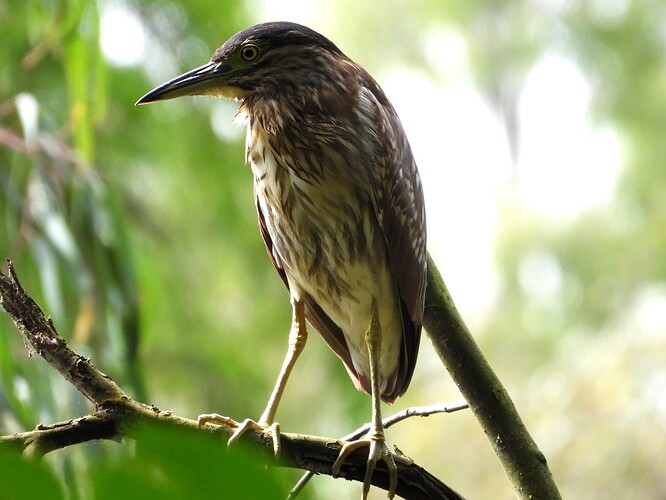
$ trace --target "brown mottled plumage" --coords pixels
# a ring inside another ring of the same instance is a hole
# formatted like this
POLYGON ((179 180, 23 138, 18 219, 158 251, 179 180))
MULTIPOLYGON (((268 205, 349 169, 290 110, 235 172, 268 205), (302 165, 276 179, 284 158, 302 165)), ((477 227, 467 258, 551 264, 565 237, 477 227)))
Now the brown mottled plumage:
POLYGON ((379 410, 379 398, 391 402, 406 391, 415 368, 423 314, 426 273, 426 237, 424 204, 419 176, 406 135, 392 106, 374 79, 322 35, 294 23, 265 23, 240 31, 219 48, 208 63, 162 85, 139 100, 138 104, 188 95, 219 95, 242 101, 238 114, 247 127, 247 160, 254 174, 254 190, 261 234, 273 264, 289 290, 295 310, 291 337, 298 346, 291 349, 268 407, 259 423, 263 427, 271 425, 288 374, 305 341, 304 315, 343 362, 357 387, 377 398, 373 408, 374 427, 369 440, 380 441, 382 448, 373 459, 387 459, 379 410))

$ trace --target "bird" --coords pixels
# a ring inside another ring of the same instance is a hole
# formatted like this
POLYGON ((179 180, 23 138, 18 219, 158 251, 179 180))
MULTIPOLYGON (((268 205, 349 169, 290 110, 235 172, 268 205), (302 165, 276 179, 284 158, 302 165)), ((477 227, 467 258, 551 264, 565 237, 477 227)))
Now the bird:
POLYGON ((398 114, 377 82, 365 69, 344 54, 330 39, 305 26, 289 22, 260 23, 236 33, 215 51, 209 62, 156 87, 138 100, 137 105, 195 95, 220 96, 240 102, 236 118, 246 127, 246 159, 254 178, 254 197, 260 232, 269 257, 288 290, 292 307, 292 323, 288 340, 288 352, 264 412, 258 421, 247 420, 241 424, 218 414, 202 415, 199 420, 236 427, 230 443, 250 427, 273 432, 275 451, 279 453, 279 426, 274 419, 288 377, 307 340, 309 322, 343 363, 356 388, 372 396, 371 428, 364 438, 344 443, 331 471, 337 476, 350 453, 367 446, 368 457, 362 495, 366 499, 376 464, 383 460, 389 472, 389 499, 395 495, 399 455, 392 453, 387 445, 381 415, 381 402, 391 403, 408 389, 415 369, 424 314, 427 256, 426 218, 422 184, 411 148, 398 114))

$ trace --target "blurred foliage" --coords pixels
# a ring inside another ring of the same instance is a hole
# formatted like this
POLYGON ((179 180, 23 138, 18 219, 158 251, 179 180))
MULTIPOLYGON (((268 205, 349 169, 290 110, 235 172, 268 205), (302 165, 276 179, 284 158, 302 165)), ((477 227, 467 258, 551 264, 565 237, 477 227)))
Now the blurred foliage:
MULTIPOLYGON (((264 3, 190 1, 62 0, 52 2, 0 0, 0 257, 11 257, 23 282, 71 344, 137 398, 188 417, 215 410, 239 419, 260 415, 282 361, 290 315, 288 296, 270 265, 257 231, 249 170, 243 166, 243 133, 230 126, 235 104, 211 99, 185 99, 136 109, 132 104, 153 86, 207 60, 217 45, 237 30, 260 20, 264 3), (134 61, 116 61, 102 50, 105 26, 117 14, 115 27, 128 35, 135 24, 141 27, 134 61)), ((471 318, 481 343, 549 461, 565 498, 664 498, 666 490, 661 464, 666 443, 666 227, 666 4, 659 1, 471 1, 363 2, 337 1, 320 4, 321 18, 309 24, 327 34, 378 77, 394 66, 416 69, 444 87, 451 77, 438 64, 427 34, 445 28, 464 39, 467 68, 475 88, 501 119, 514 162, 519 157, 523 133, 518 109, 526 78, 541 58, 555 52, 576 63, 592 86, 592 116, 598 124, 611 124, 622 140, 622 175, 611 203, 567 220, 555 220, 526 208, 514 186, 522 174, 517 170, 497 198, 499 220, 495 246, 498 291, 484 319, 471 318)), ((486 440, 470 413, 405 423, 390 431, 388 439, 469 498, 512 498, 511 490, 486 440)), ((345 434, 369 417, 369 398, 354 391, 341 365, 313 334, 297 366, 277 417, 285 430, 333 436, 345 434)), ((30 357, 8 319, 0 318, 0 434, 21 430, 90 412, 90 405, 35 356, 30 357)), ((50 467, 12 462, 12 477, 39 476, 56 499, 59 491, 73 497, 105 496, 91 485, 127 483, 140 491, 159 491, 160 485, 132 476, 144 459, 132 447, 101 444, 62 451, 49 458, 50 467)), ((455 399, 458 395, 425 341, 414 382, 400 406, 455 399)), ((319 477, 305 494, 327 499, 357 493, 358 486, 319 477)), ((280 484, 297 477, 294 471, 278 471, 280 484)), ((459 215, 428 214, 431 221, 459 215)), ((187 443, 181 443, 184 458, 192 457, 187 443)), ((205 476, 212 486, 218 479, 213 472, 205 476)), ((160 466, 179 468, 165 459, 160 466)))
MULTIPOLYGON (((271 473, 241 446, 228 454, 218 441, 200 433, 156 427, 142 429, 133 456, 121 461, 108 461, 94 460, 90 467, 90 473, 85 483, 87 496, 98 499, 145 498, 181 499, 186 498, 218 498, 221 494, 226 498, 252 498, 273 499, 284 498, 283 488, 271 473)), ((51 470, 43 462, 28 462, 4 448, 0 450, 0 467, 6 477, 11 477, 13 481, 4 481, 0 487, 0 495, 7 500, 16 499, 29 500, 66 498, 66 494, 51 470)))

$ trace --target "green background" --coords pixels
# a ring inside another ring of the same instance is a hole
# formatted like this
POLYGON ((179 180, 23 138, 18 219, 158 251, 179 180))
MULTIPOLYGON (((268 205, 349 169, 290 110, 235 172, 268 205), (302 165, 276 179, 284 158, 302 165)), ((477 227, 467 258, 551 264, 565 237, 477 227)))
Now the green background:
MULTIPOLYGON (((135 398, 186 417, 216 411, 240 420, 260 416, 284 356, 290 317, 289 296, 271 266, 257 231, 249 168, 243 165, 243 132, 219 124, 231 122, 236 104, 214 99, 185 99, 138 108, 132 103, 158 83, 205 62, 226 37, 280 9, 254 2, 0 1, 0 257, 12 259, 23 283, 71 344, 135 398), (147 43, 136 64, 113 64, 101 51, 102 19, 115 7, 139 20, 147 43)), ((439 27, 454 30, 464 41, 468 82, 495 111, 515 151, 521 151, 519 105, 527 77, 543 56, 555 53, 576 65, 591 85, 590 120, 613 128, 622 144, 621 173, 610 202, 559 221, 525 207, 511 182, 496 197, 498 221, 491 238, 497 290, 484 312, 462 311, 550 464, 563 496, 570 498, 666 498, 663 457, 666 446, 666 34, 666 4, 658 0, 603 2, 479 1, 357 2, 319 2, 300 18, 292 8, 283 18, 302 20, 327 35, 379 79, 398 70, 417 72, 437 87, 448 83, 422 34, 439 27), (528 286, 530 269, 554 265, 558 268, 558 289, 545 295, 528 286)), ((159 469, 167 475, 180 466, 153 459, 162 455, 158 438, 151 453, 139 454, 132 443, 91 444, 51 454, 44 468, 4 459, 0 496, 9 483, 27 488, 5 491, 10 496, 29 493, 29 478, 39 474, 51 490, 82 498, 108 496, 108 484, 124 486, 129 495, 163 493, 158 473, 135 476, 133 471, 159 469)), ((404 422, 388 433, 388 440, 468 498, 513 498, 510 486, 471 412, 404 422)), ((344 435, 370 418, 370 398, 355 391, 343 368, 317 335, 312 334, 277 414, 283 430, 335 437, 344 435)), ((92 406, 36 356, 30 357, 9 319, 0 317, 0 434, 6 434, 88 413, 92 406)), ((424 340, 414 383, 395 408, 457 400, 459 395, 424 340)), ((231 477, 256 487, 265 474, 248 466, 245 471, 189 483, 180 476, 170 491, 238 497, 231 477)), ((317 477, 304 498, 339 498, 359 495, 361 485, 317 477)), ((277 469, 266 476, 267 491, 285 493, 300 474, 277 469)), ((428 213, 430 227, 456 219, 464 228, 467 213, 428 213)), ((186 463, 212 450, 191 451, 185 439, 176 449, 186 463)), ((425 116, 431 109, 415 94, 413 102, 425 116)), ((441 262, 444 278, 459 262, 441 262)), ((451 233, 451 245, 464 245, 459 236, 451 233)), ((430 185, 425 194, 438 196, 439 187, 430 185)), ((457 137, 441 137, 443 147, 457 137)), ((267 497, 258 489, 247 496, 267 497)))

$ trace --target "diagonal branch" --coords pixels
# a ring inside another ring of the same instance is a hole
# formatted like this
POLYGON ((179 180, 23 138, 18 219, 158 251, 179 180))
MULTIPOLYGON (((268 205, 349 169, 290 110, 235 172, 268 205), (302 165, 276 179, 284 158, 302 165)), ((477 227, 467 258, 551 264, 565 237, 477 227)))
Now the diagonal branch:
POLYGON ((429 254, 428 259, 428 284, 424 317, 424 325, 437 353, 467 402, 492 445, 519 498, 556 500, 561 498, 545 458, 528 432, 510 397, 483 355, 460 315, 436 266, 429 254))
POLYGON ((11 318, 26 341, 36 352, 57 370, 99 409, 109 400, 118 399, 124 395, 121 389, 108 377, 97 370, 88 359, 79 355, 69 348, 64 340, 57 332, 53 323, 50 318, 45 316, 41 309, 22 287, 10 261, 7 261, 9 277, 0 272, 0 305, 11 318))
MULTIPOLYGON (((139 429, 142 423, 160 423, 180 428, 198 429, 196 421, 183 418, 136 401, 128 396, 107 376, 95 368, 91 362, 70 349, 51 321, 21 286, 12 264, 8 261, 9 277, 0 271, 0 305, 12 319, 28 344, 94 404, 96 411, 83 417, 50 425, 40 425, 32 431, 0 437, 0 446, 19 448, 26 457, 39 457, 54 450, 92 440, 107 439, 119 441, 125 437, 140 439, 139 429)), ((335 439, 285 433, 281 434, 281 456, 276 459, 273 455, 273 444, 271 434, 250 430, 241 439, 254 445, 267 464, 302 469, 329 475, 343 442, 335 439)), ((459 495, 424 469, 414 463, 398 463, 398 483, 397 494, 405 498, 460 499, 459 495)), ((367 457, 366 451, 350 455, 339 475, 349 480, 364 481, 367 457)), ((386 490, 389 486, 388 472, 383 464, 378 464, 371 483, 386 490)), ((222 427, 214 428, 207 427, 199 431, 219 435, 227 440, 234 429, 222 427)), ((407 418, 407 413, 397 418, 407 418)))

